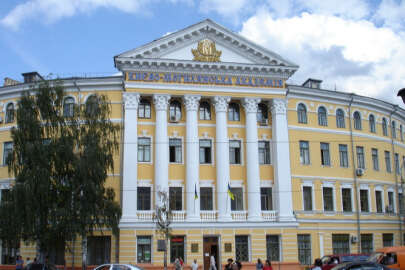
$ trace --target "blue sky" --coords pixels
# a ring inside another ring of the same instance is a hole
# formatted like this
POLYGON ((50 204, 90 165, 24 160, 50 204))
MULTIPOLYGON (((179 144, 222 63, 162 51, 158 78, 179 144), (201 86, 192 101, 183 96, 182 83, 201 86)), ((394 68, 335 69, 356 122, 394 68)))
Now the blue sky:
POLYGON ((116 73, 113 62, 113 56, 156 39, 169 32, 173 32, 208 18, 250 39, 300 65, 299 71, 290 79, 299 84, 309 77, 322 79, 326 88, 366 95, 397 103, 401 102, 395 96, 397 89, 405 87, 405 18, 405 2, 396 0, 367 1, 363 0, 217 0, 48 0, 2 0, 0 4, 0 54, 3 66, 0 70, 0 80, 7 76, 21 81, 21 73, 35 70, 44 75, 52 73, 62 77, 88 75, 107 75, 116 73))

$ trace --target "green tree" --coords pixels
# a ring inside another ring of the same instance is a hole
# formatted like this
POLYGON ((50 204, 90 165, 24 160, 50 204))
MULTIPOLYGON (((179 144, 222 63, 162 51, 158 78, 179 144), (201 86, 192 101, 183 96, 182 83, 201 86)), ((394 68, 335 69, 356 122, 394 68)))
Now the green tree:
POLYGON ((109 118, 111 112, 110 104, 105 96, 91 96, 86 104, 72 107, 68 111, 64 105, 65 93, 61 81, 43 81, 30 91, 23 93, 18 103, 17 116, 17 127, 12 129, 13 149, 7 159, 9 172, 15 176, 15 184, 6 200, 0 207, 0 212, 15 209, 14 215, 10 216, 13 221, 0 223, 0 238, 13 228, 15 237, 36 244, 40 252, 41 261, 56 241, 75 240, 79 235, 83 242, 83 267, 86 267, 87 235, 92 233, 95 229, 110 228, 117 234, 121 210, 119 204, 114 200, 115 194, 113 189, 104 187, 109 172, 114 170, 114 154, 119 148, 118 140, 119 126, 112 123, 109 118))

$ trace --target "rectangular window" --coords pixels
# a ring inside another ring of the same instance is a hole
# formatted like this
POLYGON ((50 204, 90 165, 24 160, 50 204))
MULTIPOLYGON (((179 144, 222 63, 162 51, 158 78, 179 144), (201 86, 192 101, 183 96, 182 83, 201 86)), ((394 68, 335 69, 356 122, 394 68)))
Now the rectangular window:
POLYGON ((298 255, 299 261, 301 265, 310 265, 312 264, 311 251, 311 239, 310 234, 299 234, 297 235, 298 249, 298 255))
POLYGON ((398 206, 399 210, 399 213, 402 214, 404 213, 403 204, 403 195, 402 193, 398 193, 398 200, 399 208, 398 206))
POLYGON ((170 210, 172 210, 177 211, 182 210, 182 187, 170 187, 169 190, 169 204, 170 210))
POLYGON ((377 213, 381 213, 383 212, 382 197, 382 191, 378 190, 375 191, 376 205, 376 211, 377 213))
POLYGON ((261 209, 262 211, 266 211, 273 210, 272 197, 272 188, 268 187, 262 187, 261 190, 261 209))
POLYGON ((371 234, 361 234, 361 253, 370 254, 373 252, 373 235, 371 234))
POLYGON ((235 256, 237 261, 242 262, 248 262, 249 260, 249 237, 246 235, 236 235, 235 238, 235 256))
POLYGON ((271 261, 280 261, 280 246, 279 235, 267 235, 266 238, 266 244, 267 258, 271 261))
POLYGON ((387 210, 386 212, 390 213, 394 213, 394 193, 391 191, 389 191, 388 194, 388 203, 387 210))
POLYGON ((241 142, 237 140, 232 140, 230 141, 229 142, 229 154, 230 164, 241 164, 241 142))
POLYGON ((372 148, 372 155, 373 169, 377 171, 379 170, 379 164, 378 153, 378 149, 374 148, 372 148))
POLYGON ((391 164, 390 153, 389 151, 384 151, 385 156, 386 170, 389 174, 390 173, 392 172, 391 168, 391 164))
POLYGON ((312 199, 312 187, 310 186, 304 186, 303 189, 303 197, 304 207, 304 211, 311 211, 313 210, 312 199))
POLYGON ((299 142, 300 148, 300 160, 301 164, 310 164, 309 146, 309 142, 307 141, 301 141, 299 142))
POLYGON ((151 188, 149 187, 137 187, 137 210, 151 210, 151 188))
POLYGON ((330 166, 330 156, 329 147, 329 143, 320 143, 321 155, 321 164, 325 166, 330 166))
POLYGON ((399 155, 400 154, 396 153, 394 154, 395 164, 396 173, 399 174, 400 174, 400 168, 399 159, 399 155))
POLYGON ((369 212, 369 207, 368 194, 368 190, 360 190, 360 200, 361 212, 369 212))
POLYGON ((181 163, 182 161, 182 144, 181 139, 169 139, 169 152, 170 162, 173 163, 181 163))
POLYGON ((352 199, 351 188, 342 188, 342 206, 343 212, 352 212, 352 199))
POLYGON ((323 187, 323 195, 324 211, 332 211, 334 210, 333 203, 333 188, 329 187, 323 187))
POLYGON ((206 211, 210 211, 213 210, 213 192, 211 187, 200 187, 200 210, 206 211))
POLYGON ((200 164, 211 164, 211 155, 212 151, 211 140, 203 139, 199 141, 199 154, 200 164))
POLYGON ((234 200, 231 200, 231 211, 242 211, 243 209, 243 189, 241 188, 230 188, 230 189, 234 196, 234 200))
POLYGON ((174 263, 175 259, 178 258, 182 258, 183 260, 185 259, 184 246, 184 236, 172 236, 170 240, 170 262, 173 263, 174 263))
POLYGON ((364 148, 361 146, 357 146, 356 148, 357 160, 357 164, 358 168, 366 169, 365 168, 364 151, 364 148))
POLYGON ((348 254, 350 253, 350 249, 349 234, 332 234, 332 244, 333 254, 337 255, 340 254, 348 254))
POLYGON ((384 233, 383 236, 383 247, 392 247, 394 244, 393 234, 391 233, 384 233))
POLYGON ((151 160, 151 142, 150 138, 138 138, 138 162, 150 162, 151 160))
POLYGON ((345 144, 339 144, 339 150, 340 162, 340 166, 343 167, 347 168, 348 166, 348 152, 347 145, 345 144))
POLYGON ((11 153, 13 149, 13 142, 4 142, 3 147, 3 165, 6 165, 7 158, 10 152, 11 153))
POLYGON ((111 245, 111 237, 109 236, 90 236, 88 237, 87 246, 87 263, 90 265, 99 265, 103 264, 110 263, 111 245))
POLYGON ((151 263, 151 236, 137 236, 137 262, 140 263, 151 263))
POLYGON ((267 141, 260 141, 258 142, 259 150, 259 164, 269 164, 271 163, 270 152, 270 143, 267 141))

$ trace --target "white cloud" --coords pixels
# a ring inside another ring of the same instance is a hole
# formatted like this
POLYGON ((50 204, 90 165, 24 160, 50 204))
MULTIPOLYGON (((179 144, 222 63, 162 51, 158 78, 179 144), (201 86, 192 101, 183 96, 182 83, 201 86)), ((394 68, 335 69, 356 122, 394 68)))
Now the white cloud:
POLYGON ((252 0, 201 0, 200 5, 200 11, 204 12, 205 13, 215 12, 223 16, 228 17, 232 17, 237 20, 238 14, 244 10, 242 9, 245 9, 250 6, 252 6, 252 0))
POLYGON ((383 0, 382 0, 374 16, 374 20, 375 19, 378 21, 382 21, 384 25, 392 28, 398 30, 402 29, 405 24, 405 16, 404 18, 405 10, 405 1, 383 0))
POLYGON ((306 13, 288 18, 274 18, 273 14, 267 11, 261 11, 243 23, 241 34, 300 65, 299 69, 292 79, 302 82, 309 77, 323 79, 330 89, 336 83, 338 89, 374 97, 381 97, 392 102, 398 102, 394 92, 405 85, 405 66, 401 63, 405 56, 405 33, 397 33, 386 27, 377 27, 371 22, 364 20, 355 20, 329 15, 319 15, 306 13))
MULTIPOLYGON (((1 24, 16 31, 22 22, 31 19, 37 19, 47 23, 51 23, 63 18, 73 16, 79 13, 83 13, 90 12, 98 8, 113 8, 128 13, 132 13, 145 12, 144 7, 153 3, 165 0, 29 0, 24 3, 18 5, 3 18, 0 21, 1 24)), ((191 4, 191 0, 166 0, 167 1, 172 4, 180 2, 184 2, 191 4)))

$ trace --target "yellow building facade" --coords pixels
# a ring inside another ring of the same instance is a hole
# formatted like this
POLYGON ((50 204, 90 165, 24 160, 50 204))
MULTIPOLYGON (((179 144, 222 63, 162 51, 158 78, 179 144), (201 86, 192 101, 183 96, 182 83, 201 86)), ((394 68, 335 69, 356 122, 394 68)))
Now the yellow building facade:
MULTIPOLYGON (((195 259, 208 270, 210 256, 214 256, 218 265, 225 263, 229 257, 246 263, 266 258, 285 264, 310 264, 315 258, 334 253, 369 253, 380 247, 401 244, 403 239, 402 210, 402 177, 405 157, 404 131, 405 111, 397 106, 372 98, 322 89, 320 80, 309 79, 302 85, 290 85, 286 82, 299 66, 272 52, 255 44, 209 20, 201 22, 114 57, 115 66, 123 76, 64 79, 64 85, 71 101, 84 104, 92 94, 106 94, 112 103, 111 120, 122 126, 121 147, 116 157, 115 171, 110 173, 107 185, 114 187, 123 212, 119 236, 112 236, 109 231, 99 232, 89 238, 88 264, 99 264, 109 261, 147 266, 162 266, 164 254, 158 245, 160 239, 152 219, 155 207, 160 204, 158 191, 168 192, 173 217, 172 235, 167 248, 170 262, 180 256, 188 265, 195 259)), ((0 138, 3 143, 3 156, 10 148, 10 128, 16 124, 10 115, 20 94, 31 85, 27 82, 2 87, 0 91, 3 121, 0 125, 0 138)), ((79 240, 63 253, 67 264, 81 264, 81 248, 79 240)), ((13 181, 4 165, 0 170, 0 188, 7 190, 13 181)), ((23 256, 35 257, 35 248, 22 245, 20 251, 23 256)))

